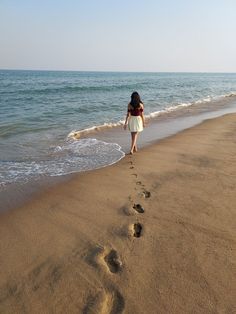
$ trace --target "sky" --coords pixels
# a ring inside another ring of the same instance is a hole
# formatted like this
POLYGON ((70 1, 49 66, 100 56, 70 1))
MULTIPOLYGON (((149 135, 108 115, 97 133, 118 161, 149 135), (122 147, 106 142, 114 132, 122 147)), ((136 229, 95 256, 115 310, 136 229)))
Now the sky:
POLYGON ((128 71, 161 72, 236 72, 236 0, 63 0, 0 0, 0 69, 72 70, 85 71, 128 71))

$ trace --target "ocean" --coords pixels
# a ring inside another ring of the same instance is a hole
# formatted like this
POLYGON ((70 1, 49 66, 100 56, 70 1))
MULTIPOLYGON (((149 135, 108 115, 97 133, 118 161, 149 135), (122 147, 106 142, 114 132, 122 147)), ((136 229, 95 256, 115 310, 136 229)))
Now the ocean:
MULTIPOLYGON (((139 91, 145 106, 145 116, 151 121, 169 114, 179 116, 186 114, 186 110, 192 114, 200 108, 207 107, 209 111, 214 111, 219 101, 229 98, 236 99, 236 74, 213 73, 131 73, 55 71, 42 71, 0 70, 0 190, 11 184, 49 177, 58 176, 103 167, 114 163, 124 157, 126 148, 121 145, 114 135, 110 136, 108 142, 101 137, 102 132, 110 132, 117 128, 121 129, 124 121, 128 102, 133 91, 139 91)), ((130 139, 124 131, 124 137, 130 139)))

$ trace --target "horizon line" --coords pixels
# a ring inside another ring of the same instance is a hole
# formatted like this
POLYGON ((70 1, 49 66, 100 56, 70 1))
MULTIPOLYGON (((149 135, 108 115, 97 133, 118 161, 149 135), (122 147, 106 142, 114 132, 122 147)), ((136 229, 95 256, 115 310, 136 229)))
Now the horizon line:
POLYGON ((141 71, 113 70, 69 70, 41 69, 24 69, 22 68, 18 69, 4 68, 0 68, 0 71, 29 71, 48 72, 87 72, 94 73, 92 72, 103 73, 197 73, 202 74, 206 73, 219 74, 236 74, 236 72, 216 71, 141 71))

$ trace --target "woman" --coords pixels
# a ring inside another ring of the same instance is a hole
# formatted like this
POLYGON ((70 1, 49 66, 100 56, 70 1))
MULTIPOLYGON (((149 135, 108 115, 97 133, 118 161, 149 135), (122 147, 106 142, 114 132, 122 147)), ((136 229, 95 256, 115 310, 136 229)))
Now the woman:
POLYGON ((145 125, 145 121, 143 112, 144 108, 143 104, 138 93, 139 92, 133 92, 131 96, 131 100, 128 106, 127 114, 124 126, 125 131, 128 123, 129 132, 130 130, 131 134, 131 145, 130 154, 132 154, 137 151, 137 143, 136 145, 138 133, 142 131, 145 125))

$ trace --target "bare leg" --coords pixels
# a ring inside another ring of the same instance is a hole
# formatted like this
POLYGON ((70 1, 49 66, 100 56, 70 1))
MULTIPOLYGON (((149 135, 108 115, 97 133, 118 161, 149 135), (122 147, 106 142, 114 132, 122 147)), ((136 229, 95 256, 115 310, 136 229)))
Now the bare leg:
POLYGON ((131 132, 131 148, 130 152, 132 155, 136 147, 137 136, 137 132, 131 132))

